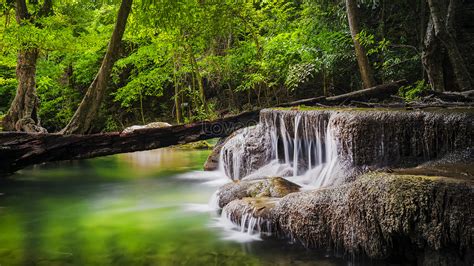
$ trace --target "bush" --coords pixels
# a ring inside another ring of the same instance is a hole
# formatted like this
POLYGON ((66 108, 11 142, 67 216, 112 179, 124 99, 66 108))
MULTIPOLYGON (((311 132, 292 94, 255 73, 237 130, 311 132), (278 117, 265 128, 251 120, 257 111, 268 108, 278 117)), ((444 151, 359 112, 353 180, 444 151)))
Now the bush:
POLYGON ((399 95, 408 101, 412 101, 417 99, 426 91, 430 89, 430 85, 426 84, 425 80, 418 80, 420 81, 416 81, 413 85, 404 86, 399 89, 399 95))

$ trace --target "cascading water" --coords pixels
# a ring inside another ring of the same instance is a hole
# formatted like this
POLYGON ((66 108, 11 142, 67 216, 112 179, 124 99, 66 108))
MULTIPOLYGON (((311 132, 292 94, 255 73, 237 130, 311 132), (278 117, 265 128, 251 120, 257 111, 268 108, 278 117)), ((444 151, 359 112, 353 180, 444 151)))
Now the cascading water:
MULTIPOLYGON (((316 188, 332 185, 344 177, 337 151, 337 143, 330 126, 332 112, 323 111, 314 113, 291 111, 280 112, 275 110, 267 111, 263 110, 261 114, 259 124, 254 127, 239 130, 228 140, 221 150, 219 164, 219 171, 234 180, 247 180, 277 176, 284 177, 304 187, 316 188)), ((229 214, 222 212, 221 221, 231 234, 230 240, 244 241, 260 239, 261 235, 272 231, 268 228, 261 228, 265 221, 260 220, 252 215, 252 210, 243 214, 238 228, 228 227, 232 220, 229 214)))
POLYGON ((291 180, 302 185, 308 185, 312 187, 322 187, 334 184, 342 174, 340 163, 337 154, 337 143, 329 126, 331 116, 330 112, 309 113, 292 111, 280 112, 274 110, 270 112, 262 111, 260 123, 255 127, 241 130, 225 144, 221 152, 220 164, 226 175, 233 179, 252 179, 270 176, 278 176, 287 177, 291 180))
MULTIPOLYGON (((254 127, 238 131, 222 147, 220 160, 221 174, 236 180, 249 180, 267 177, 283 177, 305 188, 317 188, 335 185, 351 180, 363 172, 384 167, 411 167, 435 159, 450 160, 452 154, 456 158, 459 151, 463 151, 463 158, 472 157, 472 142, 473 115, 468 112, 449 112, 438 110, 429 111, 359 110, 341 110, 319 109, 306 111, 288 110, 263 110, 260 114, 260 122, 254 127)), ((243 210, 237 211, 244 214, 248 211, 250 215, 222 217, 230 223, 230 219, 241 226, 233 231, 241 234, 260 235, 262 229, 257 225, 264 221, 256 220, 258 210, 243 210)))

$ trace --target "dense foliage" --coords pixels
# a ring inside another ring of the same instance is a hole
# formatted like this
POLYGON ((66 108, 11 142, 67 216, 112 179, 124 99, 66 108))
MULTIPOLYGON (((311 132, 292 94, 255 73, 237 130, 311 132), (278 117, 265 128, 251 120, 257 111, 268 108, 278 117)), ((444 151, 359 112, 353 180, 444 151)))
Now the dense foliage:
MULTIPOLYGON (((116 62, 109 84, 108 94, 97 122, 97 130, 117 130, 131 124, 146 123, 159 120, 177 122, 185 122, 205 119, 258 106, 267 106, 297 98, 337 94, 361 88, 361 84, 343 2, 339 1, 267 0, 218 1, 206 0, 152 1, 135 1, 121 48, 120 59, 116 62)), ((15 92, 16 83, 15 76, 16 55, 19 48, 34 44, 41 52, 37 67, 37 89, 41 102, 40 115, 43 125, 51 131, 60 130, 70 119, 98 70, 115 22, 119 1, 54 1, 54 15, 40 20, 41 28, 34 24, 19 27, 14 20, 14 5, 8 1, 1 5, 0 42, 0 114, 6 112, 15 92)), ((426 18, 420 14, 424 1, 365 1, 360 1, 362 30, 358 37, 367 50, 378 83, 404 78, 421 86, 424 77, 420 58, 426 18)), ((37 1, 30 1, 30 9, 38 9, 37 1)))

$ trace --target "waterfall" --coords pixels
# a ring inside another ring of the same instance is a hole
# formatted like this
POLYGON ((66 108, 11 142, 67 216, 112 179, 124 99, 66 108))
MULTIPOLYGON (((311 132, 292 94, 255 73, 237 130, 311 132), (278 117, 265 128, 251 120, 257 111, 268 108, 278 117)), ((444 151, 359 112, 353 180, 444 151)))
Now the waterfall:
POLYGON ((343 173, 338 157, 336 140, 330 126, 331 120, 331 112, 322 112, 312 113, 293 111, 280 112, 274 110, 270 111, 262 111, 260 122, 257 126, 238 131, 222 148, 220 158, 220 167, 229 178, 236 179, 252 179, 270 176, 282 176, 302 185, 308 185, 314 187, 322 187, 334 184, 343 173))
MULTIPOLYGON (((410 167, 436 159, 438 163, 452 162, 456 158, 472 158, 473 148, 472 130, 474 123, 472 113, 437 111, 416 111, 410 112, 389 110, 340 110, 320 109, 304 111, 278 110, 261 110, 260 121, 256 126, 239 130, 231 137, 227 139, 221 150, 220 157, 220 174, 236 180, 250 180, 265 177, 283 177, 305 188, 318 188, 336 185, 352 179, 364 172, 385 167, 410 167)), ((268 218, 261 215, 260 209, 250 208, 250 203, 241 205, 238 201, 232 201, 223 208, 221 219, 223 225, 231 229, 229 239, 242 241, 258 239, 267 232, 272 232, 268 218)))

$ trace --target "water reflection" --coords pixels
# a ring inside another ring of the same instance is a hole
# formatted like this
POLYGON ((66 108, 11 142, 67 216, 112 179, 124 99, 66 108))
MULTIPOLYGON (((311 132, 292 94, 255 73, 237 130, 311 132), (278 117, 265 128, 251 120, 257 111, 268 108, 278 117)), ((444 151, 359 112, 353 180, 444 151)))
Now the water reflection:
POLYGON ((34 167, 21 171, 10 180, 0 183, 0 222, 0 265, 287 265, 310 265, 316 262, 320 265, 346 265, 346 261, 303 249, 297 245, 288 245, 280 241, 262 241, 242 244, 222 240, 222 229, 209 227, 214 216, 204 209, 216 188, 203 183, 200 171, 209 151, 187 151, 163 149, 154 151, 112 156, 90 160, 56 163, 34 167))

